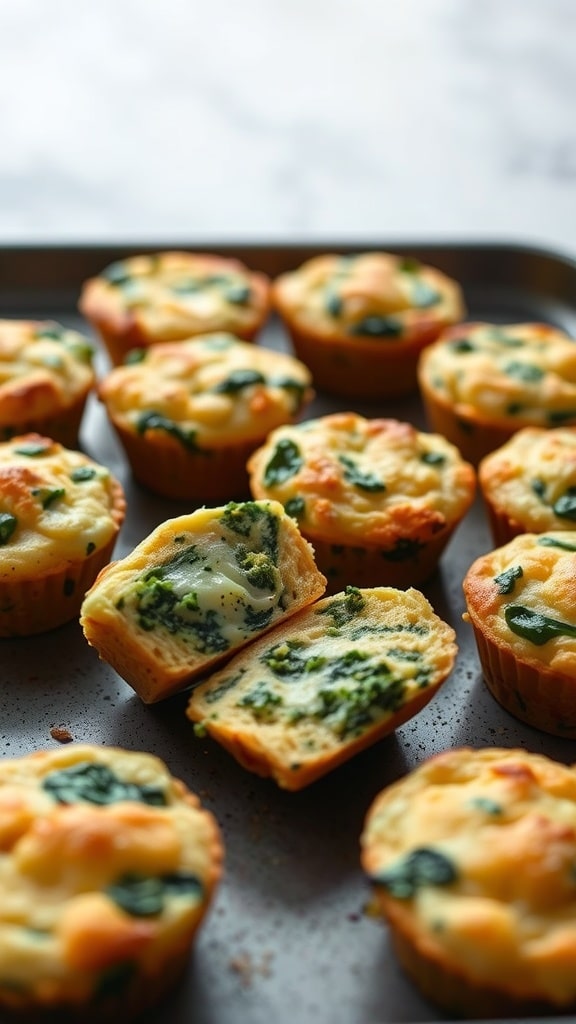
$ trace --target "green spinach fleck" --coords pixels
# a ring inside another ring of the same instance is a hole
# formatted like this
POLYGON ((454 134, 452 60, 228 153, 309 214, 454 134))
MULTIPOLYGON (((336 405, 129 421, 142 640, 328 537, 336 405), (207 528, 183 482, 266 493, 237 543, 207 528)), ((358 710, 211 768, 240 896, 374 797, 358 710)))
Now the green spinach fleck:
POLYGON ((99 805, 106 805, 126 801, 133 801, 159 807, 167 804, 166 793, 158 786, 150 784, 141 785, 120 779, 107 765, 95 762, 83 762, 48 774, 43 781, 43 788, 49 792, 58 803, 69 804, 84 802, 99 805))
POLYGON ((419 889, 430 886, 444 886, 452 884, 459 879, 455 864, 444 854, 437 850, 427 847, 420 847, 415 849, 388 868, 376 874, 372 879, 375 884, 384 887, 394 898, 404 900, 413 898, 419 889))
POLYGON ((521 566, 517 565, 511 567, 493 578, 497 588, 498 595, 505 595, 513 592, 517 580, 523 577, 523 570, 521 566))
POLYGON ((145 876, 134 873, 127 873, 106 889, 107 894, 119 907, 132 916, 139 917, 147 917, 159 915, 163 912, 166 901, 171 897, 183 897, 189 900, 200 900, 203 890, 201 882, 196 875, 184 872, 168 873, 161 876, 145 876))
POLYGON ((88 466, 81 466, 72 470, 70 474, 70 478, 74 483, 85 482, 94 479, 97 474, 95 468, 88 466))
POLYGON ((15 531, 18 522, 17 517, 10 513, 5 512, 0 514, 0 546, 8 543, 15 531))
POLYGON ((344 468, 343 476, 345 480, 363 490, 370 492, 382 492, 386 490, 384 482, 371 472, 365 472, 360 469, 353 459, 345 455, 339 455, 339 461, 344 468))
POLYGON ((556 637, 561 636, 576 638, 576 626, 572 624, 546 616, 520 605, 510 605, 505 608, 505 620, 511 631, 522 638, 538 646, 542 646, 550 640, 556 637))
POLYGON ((362 336, 376 338, 384 337, 391 338, 399 337, 403 331, 403 326, 401 321, 395 317, 373 314, 367 316, 349 328, 350 333, 357 336, 362 336))
POLYGON ((176 439, 182 446, 188 450, 196 453, 205 455, 209 454, 206 450, 199 447, 196 440, 197 435, 197 431, 192 429, 186 431, 168 418, 154 411, 146 411, 141 413, 136 422, 136 428, 139 434, 144 434, 150 430, 156 430, 165 432, 176 439))
POLYGON ((303 464, 303 458, 299 448, 294 441, 288 438, 282 438, 276 445, 273 455, 267 464, 264 471, 264 484, 269 487, 282 483, 297 474, 303 464))
POLYGON ((218 383, 213 389, 214 393, 227 394, 236 394, 249 387, 259 384, 266 384, 266 377, 259 371, 251 369, 237 369, 230 374, 226 379, 218 383))
POLYGON ((538 538, 537 543, 542 546, 553 547, 568 551, 576 552, 576 545, 546 535, 538 538))

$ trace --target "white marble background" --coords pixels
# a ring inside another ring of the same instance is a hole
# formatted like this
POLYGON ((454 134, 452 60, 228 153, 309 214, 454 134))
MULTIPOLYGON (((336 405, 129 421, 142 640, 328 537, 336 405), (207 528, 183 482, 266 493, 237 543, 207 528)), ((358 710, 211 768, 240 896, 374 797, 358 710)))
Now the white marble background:
POLYGON ((249 241, 496 239, 538 244, 576 255, 576 0, 241 0, 0 0, 0 242, 180 240, 249 241))

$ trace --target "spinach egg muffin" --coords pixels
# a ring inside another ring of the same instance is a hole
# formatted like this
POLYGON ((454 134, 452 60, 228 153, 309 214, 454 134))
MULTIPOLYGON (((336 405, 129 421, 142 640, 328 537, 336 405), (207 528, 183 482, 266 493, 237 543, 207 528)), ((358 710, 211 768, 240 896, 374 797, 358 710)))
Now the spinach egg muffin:
POLYGON ((278 277, 272 284, 272 300, 289 334, 296 354, 309 366, 318 389, 346 397, 373 399, 405 394, 417 390, 416 365, 420 351, 437 337, 444 328, 461 320, 466 312, 460 286, 440 271, 414 259, 383 252, 367 252, 347 255, 327 254, 311 258, 299 267, 278 277))
POLYGON ((173 778, 165 764, 151 754, 76 744, 63 748, 0 761, 0 828, 2 839, 0 858, 0 1009, 26 1021, 63 1021, 95 1024, 105 1019, 128 1021, 159 1001, 185 969, 196 931, 207 909, 220 876, 223 848, 217 823, 182 782, 173 778))
POLYGON ((474 464, 503 444, 520 429, 529 426, 548 428, 576 424, 576 343, 562 331, 546 324, 532 323, 498 325, 473 321, 446 330, 439 339, 422 353, 418 367, 419 386, 430 426, 455 444, 465 458, 474 464))
POLYGON ((467 609, 465 618, 472 625, 485 681, 490 691, 502 706, 517 718, 540 730, 568 738, 576 737, 576 531, 557 531, 538 534, 522 534, 503 546, 478 558, 468 570, 463 583, 467 609))
POLYGON ((429 702, 452 669, 457 650, 453 629, 437 617, 423 595, 416 590, 400 591, 389 588, 360 589, 349 587, 343 593, 317 601, 235 656, 225 668, 194 689, 187 712, 201 734, 207 732, 226 748, 245 768, 263 776, 271 776, 282 788, 298 791, 405 723, 429 702))
POLYGON ((523 1018, 576 1012, 576 771, 544 756, 520 750, 462 748, 435 755, 383 791, 370 807, 361 838, 363 866, 374 888, 375 903, 386 920, 401 964, 424 995, 452 1018, 523 1018))
POLYGON ((301 536, 296 525, 277 502, 230 503, 219 508, 207 508, 163 522, 126 557, 105 567, 86 596, 81 609, 81 623, 87 640, 147 704, 168 697, 232 656, 237 650, 323 594, 327 582, 315 565, 312 548, 301 536))
POLYGON ((327 577, 331 591, 343 589, 346 585, 403 587, 421 584, 433 574, 446 544, 471 505, 475 494, 475 471, 463 461, 456 448, 440 436, 417 431, 412 425, 389 419, 369 419, 347 411, 279 428, 270 434, 265 444, 251 456, 248 466, 253 497, 279 500, 298 523, 302 534, 314 545, 317 563, 327 577))
POLYGON ((34 634, 55 628, 77 617, 85 591, 91 586, 101 568, 109 562, 125 513, 126 505, 122 486, 109 470, 82 453, 64 448, 61 444, 37 434, 26 434, 0 444, 0 637, 34 634))
POLYGON ((528 427, 519 431, 504 445, 484 458, 479 465, 478 478, 488 515, 495 544, 503 545, 520 533, 527 532, 537 533, 553 530, 572 530, 576 521, 576 428, 549 428, 528 427))
POLYGON ((14 436, 30 432, 37 432, 53 438, 68 447, 75 447, 87 399, 95 383, 95 373, 92 365, 93 347, 83 335, 52 321, 8 320, 0 320, 0 440, 8 440, 14 436))
POLYGON ((144 347, 157 342, 182 340, 196 335, 219 331, 231 332, 243 340, 252 341, 264 325, 269 313, 269 280, 266 275, 251 270, 238 260, 213 254, 170 251, 147 255, 134 256, 113 263, 83 285, 79 303, 80 310, 102 339, 113 364, 121 364, 131 349, 144 347))
POLYGON ((215 333, 180 342, 166 342, 133 352, 128 364, 114 369, 100 382, 98 393, 128 458, 134 477, 154 492, 172 499, 191 500, 202 504, 246 497, 249 492, 246 462, 252 451, 264 442, 269 432, 281 424, 294 421, 313 397, 310 374, 306 367, 292 356, 241 341, 230 334, 215 333))

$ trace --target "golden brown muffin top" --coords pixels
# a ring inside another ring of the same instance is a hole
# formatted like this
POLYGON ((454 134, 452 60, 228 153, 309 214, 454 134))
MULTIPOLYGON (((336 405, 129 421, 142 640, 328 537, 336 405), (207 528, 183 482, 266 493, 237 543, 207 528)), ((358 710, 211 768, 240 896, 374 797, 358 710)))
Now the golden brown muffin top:
POLYGON ((0 437, 4 428, 16 433, 20 424, 64 411, 91 388, 95 379, 92 363, 93 349, 87 338, 52 321, 0 320, 0 437))
POLYGON ((503 446, 483 459, 477 471, 482 491, 500 513, 504 513, 529 532, 542 532, 548 530, 572 529, 576 519, 576 428, 546 428, 528 427, 519 431, 503 446))
POLYGON ((553 427, 576 421, 576 346, 565 332, 546 324, 530 323, 498 325, 480 322, 461 324, 448 330, 421 354, 419 366, 419 377, 422 385, 461 416, 517 429, 529 425, 553 427))
POLYGON ((573 874, 576 861, 576 771, 543 756, 518 750, 464 748, 434 756, 384 791, 375 800, 367 816, 362 838, 362 860, 386 916, 432 959, 481 985, 494 986, 520 998, 535 995, 566 1005, 576 999, 576 887, 573 874))
POLYGON ((469 619, 493 642, 512 651, 517 658, 536 667, 549 666, 552 670, 574 677, 576 673, 576 607, 574 599, 576 580, 576 531, 557 531, 540 534, 521 534, 505 545, 478 558, 467 572, 463 584, 469 619))
POLYGON ((112 264, 83 285, 79 308, 90 321, 106 330, 120 334, 135 330, 142 344, 180 339, 212 331, 229 331, 243 336, 250 335, 260 327, 267 316, 269 301, 269 283, 265 275, 252 271, 238 260, 210 254, 173 251, 130 257, 112 264))
POLYGON ((73 743, 67 747, 2 761, 0 768, 0 928, 3 978, 42 999, 89 999, 112 967, 121 968, 129 961, 135 970, 151 964, 176 926, 183 935, 202 914, 221 871, 222 847, 215 821, 180 782, 171 777, 165 764, 150 754, 73 743))
POLYGON ((197 337, 192 340, 157 345, 135 352, 127 365, 116 368, 101 381, 98 391, 112 419, 125 428, 141 434, 150 429, 164 430, 181 439, 183 444, 196 446, 226 444, 253 438, 260 439, 279 424, 293 420, 313 396, 310 373, 304 365, 292 356, 243 342, 229 334, 217 333, 197 337))
POLYGON ((105 545, 116 534, 123 519, 125 504, 121 486, 107 468, 95 462, 83 453, 66 449, 60 444, 37 434, 26 434, 0 444, 0 549, 3 555, 0 577, 4 582, 33 578, 52 570, 63 570, 68 562, 84 558, 105 545))
POLYGON ((256 496, 278 499, 297 519, 306 534, 344 543, 360 543, 387 548, 400 547, 409 541, 423 543, 462 517, 472 503, 475 489, 475 473, 471 466, 463 461, 455 447, 439 435, 420 432, 410 424, 390 419, 366 419, 352 411, 318 418, 293 426, 283 426, 272 432, 267 441, 248 461, 251 489, 256 496))
POLYGON ((280 276, 273 284, 274 303, 287 320, 299 329, 326 337, 341 336, 390 341, 408 338, 422 328, 437 324, 438 332, 445 326, 457 322, 465 314, 462 293, 457 283, 435 268, 423 264, 416 260, 383 252, 367 252, 347 255, 328 254, 312 258, 296 269, 280 276))

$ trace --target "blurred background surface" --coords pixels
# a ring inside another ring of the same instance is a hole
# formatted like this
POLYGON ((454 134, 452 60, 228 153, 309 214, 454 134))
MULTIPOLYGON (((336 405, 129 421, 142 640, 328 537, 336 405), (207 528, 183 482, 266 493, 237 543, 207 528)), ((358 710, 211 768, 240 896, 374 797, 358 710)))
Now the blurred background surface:
POLYGON ((576 60, 576 5, 573 0, 305 0, 223 0, 218 4, 184 0, 107 0, 92 2, 25 0, 12 4, 0 3, 0 242, 131 240, 211 241, 497 239, 552 247, 572 255, 576 250, 576 60))

